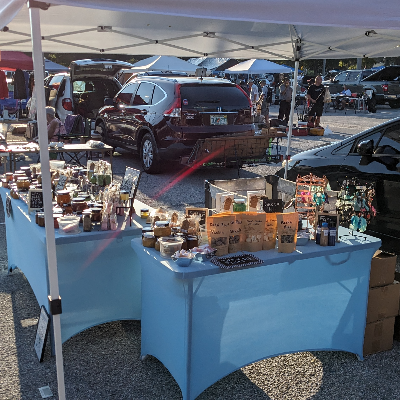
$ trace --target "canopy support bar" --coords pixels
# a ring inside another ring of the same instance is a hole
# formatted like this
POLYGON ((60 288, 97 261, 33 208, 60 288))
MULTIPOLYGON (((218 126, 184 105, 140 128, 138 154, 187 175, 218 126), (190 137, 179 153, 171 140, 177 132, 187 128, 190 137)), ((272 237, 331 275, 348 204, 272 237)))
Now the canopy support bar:
MULTIPOLYGON (((51 298, 55 299, 59 299, 59 293, 55 236, 54 229, 51 181, 49 159, 47 128, 45 110, 45 95, 43 82, 44 80, 43 59, 39 8, 34 8, 30 4, 29 9, 32 43, 32 53, 34 66, 35 82, 35 91, 37 103, 37 113, 42 179, 45 216, 45 224, 48 274, 49 288, 51 298)), ((58 387, 58 399, 65 400, 65 388, 62 349, 61 327, 60 315, 53 315, 52 318, 54 333, 54 341, 56 357, 56 363, 58 387)))
POLYGON ((289 127, 288 138, 286 154, 286 158, 285 168, 284 179, 287 179, 288 165, 290 153, 291 141, 293 124, 296 95, 297 81, 298 75, 299 61, 298 58, 295 62, 295 68, 293 80, 293 86, 291 104, 291 108, 289 120, 289 127))

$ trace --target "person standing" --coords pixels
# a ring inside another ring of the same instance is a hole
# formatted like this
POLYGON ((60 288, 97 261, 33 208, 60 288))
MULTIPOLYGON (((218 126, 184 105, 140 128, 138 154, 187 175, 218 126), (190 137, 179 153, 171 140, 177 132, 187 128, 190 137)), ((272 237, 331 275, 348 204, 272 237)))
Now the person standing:
POLYGON ((260 82, 261 88, 261 94, 260 98, 261 104, 261 115, 263 115, 265 119, 265 123, 269 124, 269 108, 271 100, 272 95, 271 90, 269 86, 269 81, 267 80, 263 80, 260 82))
POLYGON ((250 79, 248 84, 249 92, 249 96, 253 105, 257 102, 259 98, 259 94, 257 85, 251 80, 250 79))
POLYGON ((285 78, 284 82, 280 87, 280 103, 278 119, 283 120, 287 123, 288 123, 290 114, 292 95, 293 89, 291 88, 289 79, 285 78))
POLYGON ((325 88, 322 84, 322 78, 319 74, 315 79, 315 83, 310 86, 307 92, 306 98, 307 98, 310 104, 311 108, 308 115, 308 126, 316 127, 320 127, 320 118, 322 115, 324 104, 325 88))

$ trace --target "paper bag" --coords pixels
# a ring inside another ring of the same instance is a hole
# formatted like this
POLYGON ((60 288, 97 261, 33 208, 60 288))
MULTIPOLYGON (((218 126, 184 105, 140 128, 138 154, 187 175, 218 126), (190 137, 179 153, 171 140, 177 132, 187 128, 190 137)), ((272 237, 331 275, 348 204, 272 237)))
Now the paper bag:
POLYGON ((259 251, 263 249, 263 244, 265 224, 266 214, 264 213, 257 213, 248 212, 244 213, 241 213, 242 223, 242 230, 244 234, 244 241, 242 250, 246 251, 253 252, 259 251))
POLYGON ((298 219, 298 212, 293 212, 291 213, 278 213, 277 216, 278 245, 278 252, 283 253, 289 253, 293 252, 296 248, 297 237, 298 219))
POLYGON ((233 213, 230 217, 229 240, 229 244, 228 253, 234 253, 242 251, 243 244, 244 240, 244 236, 242 230, 242 213, 241 212, 237 213, 233 213))
POLYGON ((277 227, 277 213, 267 213, 266 215, 266 219, 264 233, 263 250, 269 250, 274 249, 276 245, 277 227))
POLYGON ((216 249, 216 256, 220 256, 228 254, 229 248, 229 242, 230 230, 232 215, 228 214, 217 214, 207 218, 207 231, 209 244, 212 248, 216 249))

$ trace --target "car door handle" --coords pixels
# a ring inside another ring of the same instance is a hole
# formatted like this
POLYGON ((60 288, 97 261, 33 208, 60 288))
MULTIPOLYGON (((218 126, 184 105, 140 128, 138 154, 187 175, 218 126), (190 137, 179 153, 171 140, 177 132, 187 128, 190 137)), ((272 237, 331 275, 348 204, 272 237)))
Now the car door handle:
POLYGON ((141 114, 143 115, 147 115, 147 110, 141 110, 141 114))

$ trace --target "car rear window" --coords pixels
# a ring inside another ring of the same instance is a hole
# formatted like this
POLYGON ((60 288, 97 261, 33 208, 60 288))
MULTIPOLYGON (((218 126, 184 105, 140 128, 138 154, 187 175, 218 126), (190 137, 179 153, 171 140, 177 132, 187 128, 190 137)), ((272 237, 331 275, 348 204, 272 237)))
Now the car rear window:
POLYGON ((205 112, 209 109, 214 110, 220 106, 222 110, 227 109, 232 110, 250 107, 248 98, 240 89, 232 85, 205 85, 198 84, 194 85, 182 85, 180 89, 183 109, 200 109, 205 112))
POLYGON ((398 66, 391 66, 383 69, 371 75, 364 79, 364 81, 398 81, 400 78, 400 67, 398 66))

